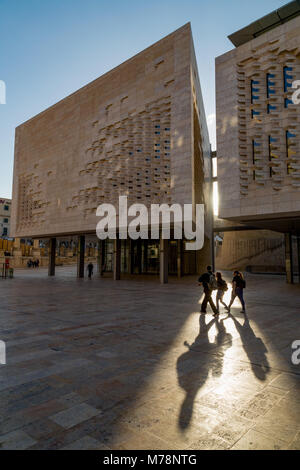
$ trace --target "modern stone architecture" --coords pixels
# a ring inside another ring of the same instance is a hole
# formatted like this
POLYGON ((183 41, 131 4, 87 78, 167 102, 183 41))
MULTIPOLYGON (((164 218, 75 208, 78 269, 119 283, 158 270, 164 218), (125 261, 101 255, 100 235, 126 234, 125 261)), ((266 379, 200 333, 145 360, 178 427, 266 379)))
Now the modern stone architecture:
POLYGON ((298 237, 298 252, 299 254, 300 215, 300 106, 293 102, 293 82, 300 79, 300 1, 294 1, 229 37, 236 48, 216 59, 217 136, 219 193, 220 197, 219 217, 228 220, 233 224, 243 224, 285 233, 286 239, 286 264, 289 281, 293 281, 295 269, 292 253, 293 237, 298 237))
POLYGON ((281 233, 262 229, 258 229, 233 222, 218 217, 218 187, 217 164, 217 153, 212 151, 213 163, 214 206, 214 231, 215 253, 215 271, 232 270, 246 271, 254 273, 285 273, 285 246, 284 235, 281 233))
POLYGON ((119 195, 127 195, 129 204, 142 202, 148 206, 152 203, 206 204, 206 239, 204 249, 198 253, 184 253, 184 245, 179 242, 143 242, 117 241, 102 246, 103 256, 99 263, 107 265, 106 252, 113 250, 113 266, 115 279, 120 278, 120 271, 131 272, 160 272, 162 281, 166 281, 169 261, 179 275, 183 272, 195 272, 209 261, 211 251, 210 242, 212 229, 211 210, 211 153, 190 26, 189 23, 101 77, 20 126, 16 129, 12 224, 12 233, 16 237, 50 238, 49 250, 51 258, 49 273, 54 275, 54 259, 57 237, 78 236, 79 262, 78 275, 83 276, 82 260, 85 244, 84 235, 95 233, 97 221, 96 210, 100 203, 117 203, 119 195))

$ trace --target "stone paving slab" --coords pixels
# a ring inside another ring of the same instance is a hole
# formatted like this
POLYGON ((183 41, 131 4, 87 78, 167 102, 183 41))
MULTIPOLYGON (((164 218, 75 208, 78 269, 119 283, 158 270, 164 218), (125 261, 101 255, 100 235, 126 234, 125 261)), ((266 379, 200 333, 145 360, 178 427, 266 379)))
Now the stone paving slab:
POLYGON ((61 267, 54 278, 48 278, 45 270, 16 270, 15 280, 0 280, 0 339, 7 342, 7 365, 0 367, 0 449, 204 449, 300 449, 300 366, 291 364, 291 343, 300 337, 299 303, 300 286, 288 286, 282 276, 248 275, 246 292, 247 316, 241 315, 238 303, 234 304, 231 317, 223 312, 217 320, 210 314, 200 315, 201 292, 194 277, 185 278, 181 281, 171 278, 169 284, 162 286, 155 277, 136 277, 115 283, 109 278, 88 280, 76 279, 74 269, 61 267))
POLYGON ((64 428, 69 429, 78 424, 102 413, 98 410, 85 403, 80 404, 75 406, 69 409, 61 411, 55 415, 50 417, 50 419, 64 428))
POLYGON ((109 450, 109 448, 102 444, 98 441, 94 439, 89 436, 86 436, 82 438, 75 441, 70 444, 65 446, 62 450, 109 450))
POLYGON ((35 444, 35 441, 27 434, 22 430, 19 430, 12 432, 2 436, 0 436, 0 450, 25 450, 35 444))

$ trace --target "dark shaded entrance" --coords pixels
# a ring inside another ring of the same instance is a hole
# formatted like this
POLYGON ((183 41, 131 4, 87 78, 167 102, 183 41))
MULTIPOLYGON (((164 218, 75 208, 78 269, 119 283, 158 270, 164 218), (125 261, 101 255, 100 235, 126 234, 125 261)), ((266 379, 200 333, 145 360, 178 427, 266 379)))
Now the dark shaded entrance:
POLYGON ((197 267, 199 263, 200 251, 186 251, 186 242, 183 240, 133 240, 129 239, 123 240, 119 239, 113 240, 98 240, 95 235, 90 234, 86 235, 81 234, 67 241, 65 236, 61 241, 56 238, 50 238, 45 244, 45 252, 47 252, 49 264, 49 276, 55 276, 55 265, 61 265, 65 263, 70 264, 77 261, 77 277, 82 279, 85 275, 85 269, 88 262, 94 262, 97 266, 97 271, 101 277, 107 273, 112 276, 116 280, 120 280, 122 274, 143 275, 152 275, 159 276, 161 283, 167 283, 169 274, 180 278, 184 275, 193 275, 198 273, 197 267))
MULTIPOLYGON (((157 240, 134 240, 129 239, 125 240, 120 240, 120 259, 121 273, 127 274, 160 275, 160 270, 161 241, 157 240)), ((172 240, 167 242, 167 252, 165 256, 167 257, 168 271, 168 275, 176 275, 180 277, 186 274, 197 274, 197 267, 196 252, 192 251, 185 251, 185 242, 181 240, 172 240)), ((103 267, 103 273, 113 273, 114 263, 114 240, 105 240, 102 244, 102 255, 99 253, 103 267)))

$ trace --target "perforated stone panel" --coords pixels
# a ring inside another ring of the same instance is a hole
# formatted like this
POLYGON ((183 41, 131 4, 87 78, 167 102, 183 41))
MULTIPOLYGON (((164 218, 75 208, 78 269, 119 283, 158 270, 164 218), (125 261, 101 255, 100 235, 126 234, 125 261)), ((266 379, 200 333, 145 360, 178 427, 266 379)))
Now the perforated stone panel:
POLYGON ((209 158, 209 142, 199 82, 196 78, 196 69, 190 25, 189 23, 139 54, 20 126, 16 129, 12 223, 14 235, 19 237, 32 236, 40 237, 45 236, 95 232, 97 222, 96 209, 100 203, 111 203, 116 204, 120 195, 128 195, 129 203, 142 202, 148 206, 152 203, 195 203, 196 195, 203 193, 204 175, 201 168, 209 158), (201 127, 194 142, 193 106, 196 107, 201 127), (192 91, 191 76, 192 72, 195 80, 192 91))
POLYGON ((216 59, 217 142, 220 218, 242 221, 300 215, 300 105, 293 104, 292 95, 295 90, 291 86, 293 82, 300 79, 300 18, 298 17, 221 56, 216 59))
POLYGON ((279 39, 264 44, 253 49, 252 57, 237 63, 238 91, 239 154, 240 158, 240 192, 241 196, 247 196, 252 184, 259 186, 265 186, 268 181, 274 191, 281 191, 285 185, 290 185, 295 188, 300 188, 300 117, 299 106, 293 103, 292 96, 295 91, 292 87, 292 82, 300 77, 300 46, 288 51, 288 46, 280 43, 279 39), (287 143, 287 131, 290 137, 287 143))

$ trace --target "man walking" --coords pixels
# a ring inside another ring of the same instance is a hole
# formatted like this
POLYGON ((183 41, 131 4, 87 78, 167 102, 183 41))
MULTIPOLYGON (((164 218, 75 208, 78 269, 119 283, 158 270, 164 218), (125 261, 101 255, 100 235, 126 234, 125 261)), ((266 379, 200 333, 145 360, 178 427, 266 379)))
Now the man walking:
POLYGON ((92 279, 93 271, 94 267, 92 263, 93 262, 90 262, 87 267, 88 273, 88 278, 91 279, 92 279))
POLYGON ((203 287, 205 296, 201 306, 201 313, 206 313, 207 305, 209 303, 213 311, 215 316, 219 314, 211 296, 214 289, 215 290, 218 288, 216 279, 211 266, 207 266, 207 272, 201 275, 198 281, 200 286, 201 284, 203 287))

